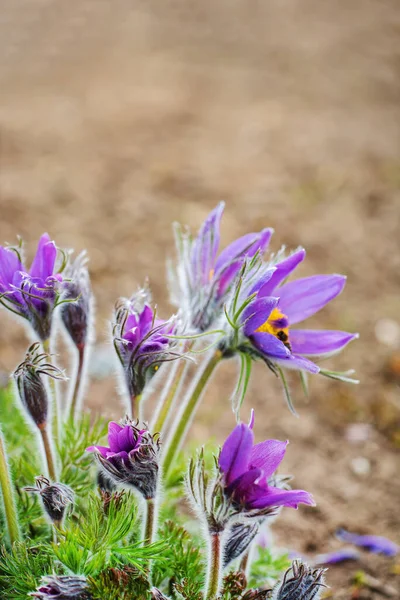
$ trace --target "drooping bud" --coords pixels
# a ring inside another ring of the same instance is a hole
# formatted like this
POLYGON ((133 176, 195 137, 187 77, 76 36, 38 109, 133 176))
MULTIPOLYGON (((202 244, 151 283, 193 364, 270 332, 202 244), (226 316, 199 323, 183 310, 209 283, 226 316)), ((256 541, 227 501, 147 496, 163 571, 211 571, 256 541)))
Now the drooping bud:
POLYGON ((40 343, 34 343, 29 348, 24 361, 18 366, 14 373, 14 377, 22 404, 34 423, 41 429, 46 423, 48 415, 48 394, 42 376, 43 375, 59 380, 66 380, 65 376, 63 372, 55 366, 48 362, 49 356, 45 353, 40 353, 40 343))
POLYGON ((138 422, 133 422, 127 418, 120 424, 113 422, 109 422, 108 437, 109 447, 97 446, 91 446, 86 450, 94 453, 105 475, 109 477, 114 483, 133 488, 137 490, 148 500, 155 497, 157 488, 159 468, 160 441, 158 435, 151 435, 147 428, 139 429, 138 422))
POLYGON ((63 519, 67 506, 72 504, 74 500, 74 494, 72 489, 64 484, 60 483, 51 483, 50 480, 43 476, 40 476, 35 478, 36 487, 24 487, 25 491, 36 493, 40 495, 44 509, 54 524, 60 525, 63 519))
POLYGON ((67 269, 65 277, 71 279, 63 299, 68 300, 62 306, 61 315, 63 323, 74 345, 79 349, 83 349, 87 341, 89 329, 92 299, 92 294, 89 273, 87 267, 87 256, 83 251, 67 269))
POLYGON ((238 522, 232 526, 228 533, 224 549, 224 568, 233 561, 241 556, 248 548, 258 533, 260 527, 258 522, 249 524, 238 522))
POLYGON ((324 574, 326 570, 322 569, 313 569, 300 561, 296 560, 286 572, 282 581, 277 583, 272 592, 271 600, 317 600, 320 596, 322 588, 326 587, 324 581, 324 574))
POLYGON ((37 590, 37 591, 31 593, 30 596, 44 600, 90 600, 90 595, 87 591, 88 587, 85 576, 47 576, 42 579, 41 584, 37 590))

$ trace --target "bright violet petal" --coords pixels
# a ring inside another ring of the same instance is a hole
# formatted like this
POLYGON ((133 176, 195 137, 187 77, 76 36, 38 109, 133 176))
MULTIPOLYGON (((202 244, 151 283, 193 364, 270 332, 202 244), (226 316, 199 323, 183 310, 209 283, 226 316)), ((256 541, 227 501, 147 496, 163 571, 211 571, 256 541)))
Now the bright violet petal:
MULTIPOLYGON (((265 296, 272 294, 277 286, 289 276, 304 259, 306 254, 305 249, 299 249, 290 256, 275 265, 276 269, 269 281, 261 288, 259 294, 265 296)), ((277 291, 275 295, 281 295, 277 291)))
POLYGON ((356 550, 352 548, 344 548, 339 550, 324 554, 320 554, 315 557, 313 564, 317 565, 321 565, 336 564, 351 560, 359 560, 361 554, 356 550))
POLYGON ((313 374, 319 374, 320 368, 316 364, 304 357, 293 354, 286 358, 278 358, 274 360, 278 365, 288 369, 297 370, 304 370, 309 372, 313 374))
POLYGON ((217 297, 220 298, 226 293, 232 282, 239 271, 243 262, 243 258, 232 263, 217 276, 218 282, 217 297))
POLYGON ((277 338, 273 335, 265 332, 256 332, 251 335, 251 342, 264 354, 268 357, 273 358, 273 359, 278 358, 282 359, 290 357, 291 354, 289 349, 277 338))
POLYGON ((149 305, 145 305, 145 306, 139 317, 139 325, 142 338, 149 332, 152 327, 153 321, 153 311, 149 305))
POLYGON ((120 432, 123 428, 122 426, 115 422, 110 422, 108 428, 108 441, 110 448, 111 452, 117 452, 119 451, 119 447, 118 438, 120 432))
POLYGON ((97 446, 91 446, 85 449, 88 452, 98 452, 105 458, 110 451, 110 449, 109 447, 97 446))
POLYGON ((260 232, 250 233, 239 238, 227 246, 220 254, 215 265, 215 271, 216 273, 225 268, 231 263, 240 257, 248 256, 252 257, 259 249, 262 253, 266 248, 274 231, 271 229, 265 229, 260 232))
POLYGON ((385 537, 373 535, 360 535, 349 532, 343 529, 339 529, 336 533, 336 536, 342 541, 353 544, 366 549, 374 553, 381 553, 390 556, 394 556, 398 553, 400 548, 397 544, 385 537))
POLYGON ((134 447, 135 443, 135 439, 134 439, 132 427, 126 424, 118 434, 118 443, 120 451, 124 451, 129 452, 134 447))
POLYGON ((243 330, 245 335, 248 336, 252 335, 255 331, 257 329, 267 321, 273 309, 277 306, 279 299, 271 297, 261 298, 256 298, 246 307, 241 316, 241 321, 245 323, 243 330))
POLYGON ((45 279, 53 274, 57 253, 57 249, 55 243, 51 241, 49 235, 46 233, 40 238, 36 254, 33 261, 30 271, 30 275, 33 277, 37 277, 45 279))
POLYGON ((291 325, 295 324, 306 319, 316 313, 339 294, 343 290, 346 281, 346 277, 339 275, 316 275, 291 282, 284 285, 279 289, 280 305, 280 310, 288 316, 291 325))
POLYGON ((224 473, 227 486, 231 483, 246 471, 248 466, 252 445, 253 445, 254 435, 251 429, 245 424, 238 424, 229 436, 223 445, 219 459, 220 470, 224 473))
POLYGON ((284 506, 297 509, 297 508, 300 503, 312 506, 316 506, 314 500, 311 494, 303 490, 283 490, 279 488, 268 487, 268 491, 262 490, 262 488, 253 491, 252 497, 249 501, 252 508, 264 508, 270 506, 284 506))
POLYGON ((227 489, 227 494, 233 493, 237 501, 241 501, 245 502, 248 490, 252 488, 255 482, 259 479, 262 474, 262 470, 258 468, 254 468, 244 473, 232 482, 232 483, 227 489))
POLYGON ((271 476, 276 471, 283 459, 285 454, 288 442, 282 442, 278 440, 267 440, 257 444, 252 449, 250 459, 250 467, 257 467, 263 470, 263 475, 267 478, 271 476))
POLYGON ((292 329, 290 332, 290 341, 293 352, 303 355, 314 355, 318 356, 335 353, 340 351, 351 341, 358 337, 358 335, 341 331, 319 330, 298 330, 292 329))
POLYGON ((258 293, 258 297, 265 296, 267 294, 260 294, 260 291, 271 278, 275 271, 275 267, 269 267, 259 276, 255 284, 248 290, 247 295, 248 297, 255 293, 258 293))
POLYGON ((0 288, 2 283, 6 287, 13 282, 15 272, 20 272, 23 268, 17 255, 15 251, 0 246, 0 288))
POLYGON ((200 230, 198 235, 193 244, 192 255, 192 264, 194 275, 195 283, 201 283, 205 285, 209 282, 210 276, 214 270, 216 258, 220 241, 220 223, 224 208, 224 204, 222 201, 208 216, 204 222, 200 230))

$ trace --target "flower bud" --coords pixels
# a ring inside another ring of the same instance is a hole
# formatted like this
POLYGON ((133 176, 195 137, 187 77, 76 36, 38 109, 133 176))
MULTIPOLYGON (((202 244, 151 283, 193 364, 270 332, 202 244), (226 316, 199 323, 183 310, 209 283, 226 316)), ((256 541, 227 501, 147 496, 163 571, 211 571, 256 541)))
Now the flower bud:
POLYGON ((156 588, 152 588, 151 593, 151 599, 154 600, 169 600, 168 597, 163 594, 156 588))
POLYGON ((326 587, 324 583, 324 569, 314 569, 310 568, 305 564, 297 560, 292 563, 291 568, 286 571, 282 581, 275 586, 272 592, 271 600, 317 600, 320 596, 323 587, 326 587))
POLYGON ((90 600, 90 595, 87 591, 88 586, 87 585, 86 578, 82 576, 47 576, 42 579, 41 584, 37 590, 37 591, 31 593, 30 596, 44 600, 90 600))
POLYGON ((24 361, 18 366, 14 373, 14 377, 22 404, 35 424, 41 429, 47 421, 48 413, 48 397, 46 388, 41 375, 45 375, 57 379, 65 379, 63 372, 53 365, 48 362, 49 356, 44 353, 39 353, 40 343, 35 343, 29 348, 24 361))
POLYGON ((87 267, 87 258, 85 252, 82 252, 69 267, 66 272, 66 277, 71 279, 63 299, 68 301, 62 305, 61 315, 63 323, 74 345, 79 349, 83 349, 87 341, 89 327, 92 295, 89 275, 87 267))
POLYGON ((234 560, 239 557, 247 550, 259 531, 259 522, 248 524, 238 522, 232 526, 228 533, 224 549, 224 567, 225 567, 234 560))
POLYGON ((40 476, 35 479, 36 487, 24 487, 25 491, 37 493, 41 496, 42 503, 47 514, 54 523, 59 524, 63 521, 64 514, 67 506, 73 503, 74 498, 74 494, 71 488, 61 483, 51 483, 50 480, 43 476, 40 476))

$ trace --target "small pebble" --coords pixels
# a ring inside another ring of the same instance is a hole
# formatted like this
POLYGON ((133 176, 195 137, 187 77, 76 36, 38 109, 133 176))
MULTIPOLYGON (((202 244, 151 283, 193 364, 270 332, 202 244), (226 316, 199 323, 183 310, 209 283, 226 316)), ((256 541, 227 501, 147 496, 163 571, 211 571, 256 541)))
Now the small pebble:
POLYGON ((383 344, 391 348, 396 348, 400 346, 400 325, 394 319, 384 318, 377 321, 375 327, 375 335, 378 341, 383 344))
POLYGON ((364 477, 369 475, 371 471, 371 466, 370 462, 367 458, 363 457, 357 457, 351 460, 351 468, 354 473, 359 476, 363 476, 364 477))

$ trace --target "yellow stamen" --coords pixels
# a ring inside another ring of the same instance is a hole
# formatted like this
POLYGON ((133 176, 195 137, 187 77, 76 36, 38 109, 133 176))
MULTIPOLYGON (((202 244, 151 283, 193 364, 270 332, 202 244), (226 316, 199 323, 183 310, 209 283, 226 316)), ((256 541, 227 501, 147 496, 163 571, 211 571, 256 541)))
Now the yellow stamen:
POLYGON ((279 327, 279 320, 288 318, 277 308, 274 308, 271 313, 269 317, 256 331, 259 332, 263 332, 271 334, 275 336, 288 346, 289 343, 289 327, 279 327))
POLYGON ((209 281, 211 281, 213 279, 215 271, 214 269, 211 269, 209 273, 209 281))

